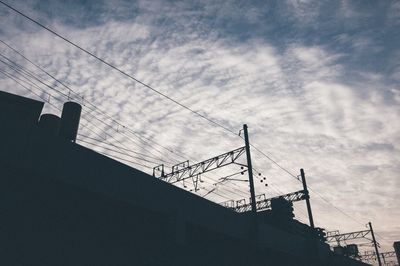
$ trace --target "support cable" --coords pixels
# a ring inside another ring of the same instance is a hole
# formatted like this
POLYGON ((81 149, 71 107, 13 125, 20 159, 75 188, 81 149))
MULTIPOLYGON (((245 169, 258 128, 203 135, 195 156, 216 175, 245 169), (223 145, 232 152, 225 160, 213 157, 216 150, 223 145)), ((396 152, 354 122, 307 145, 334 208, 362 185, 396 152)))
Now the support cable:
POLYGON ((163 97, 185 109, 202 118, 213 124, 226 130, 236 135, 236 133, 230 129, 217 122, 216 122, 185 105, 176 100, 169 96, 157 90, 151 86, 143 82, 122 70, 105 60, 99 57, 93 53, 89 51, 59 34, 53 30, 34 19, 25 14, 0 0, 0 3, 22 16, 29 20, 40 27, 44 29, 78 49, 94 58, 113 69, 123 75, 145 87, 151 90, 157 94, 163 97))
MULTIPOLYGON (((38 85, 32 82, 27 76, 34 78, 36 80, 50 89, 55 91, 61 94, 65 97, 70 97, 66 94, 60 91, 45 83, 33 75, 36 75, 28 72, 30 71, 25 70, 22 66, 14 62, 1 54, 0 55, 1 56, 5 58, 9 61, 16 65, 19 68, 16 68, 7 63, 0 59, 0 62, 8 66, 15 71, 19 73, 25 78, 34 86, 39 89, 42 90, 38 85)), ((107 127, 110 127, 111 129, 115 129, 112 126, 106 123, 105 122, 94 115, 90 113, 86 113, 86 115, 90 115, 91 116, 96 120, 107 127)), ((117 131, 117 133, 119 133, 125 136, 131 140, 135 145, 138 145, 135 140, 130 138, 130 137, 123 133, 117 131)), ((58 98, 48 92, 44 92, 46 93, 52 97, 56 99, 58 98)), ((161 154, 162 154, 160 150, 153 148, 161 154)), ((149 153, 155 156, 152 152, 149 151, 149 153)))
MULTIPOLYGON (((196 111, 165 94, 157 90, 151 86, 143 82, 122 70, 110 63, 71 41, 65 37, 64 37, 41 23, 18 10, 0 0, 0 3, 22 16, 61 39, 87 54, 98 60, 104 64, 115 70, 123 75, 136 82, 158 94, 183 108, 198 116, 219 127, 237 136, 236 132, 233 131, 220 123, 217 122, 196 111)), ((275 164, 280 168, 289 174, 293 176, 290 172, 280 165, 274 160, 259 149, 252 145, 251 146, 262 154, 268 159, 275 164)))
MULTIPOLYGON (((172 165, 175 162, 166 161, 162 159, 157 157, 153 157, 146 154, 137 152, 130 149, 125 148, 111 143, 105 142, 108 145, 113 147, 127 152, 126 154, 130 153, 129 152, 143 156, 154 160, 158 160, 172 165)), ((90 137, 90 136, 79 133, 78 132, 78 136, 100 143, 104 143, 104 140, 100 140, 96 138, 90 137)))
MULTIPOLYGON (((46 102, 52 107, 59 111, 61 111, 61 109, 47 100, 48 99, 45 99, 40 95, 36 93, 25 85, 20 82, 30 83, 13 76, 9 73, 1 69, 0 68, 0 73, 1 73, 9 78, 13 80, 18 84, 41 99, 42 100, 46 102)), ((150 167, 140 163, 134 163, 141 166, 145 166, 146 168, 150 168, 150 167)), ((98 133, 94 132, 93 130, 89 129, 91 131, 95 134, 99 136, 98 133)), ((50 95, 54 98, 55 98, 53 95, 49 94, 50 95)), ((124 159, 126 161, 133 162, 131 161, 124 159)), ((105 155, 110 156, 109 154, 105 154, 105 155)), ((84 127, 85 127, 85 125, 81 125, 84 127)), ((119 158, 119 156, 118 159, 122 159, 123 158, 119 158)), ((116 156, 112 156, 114 157, 117 158, 116 156)), ((36 86, 38 85, 34 84, 32 85, 36 85, 36 86)))
MULTIPOLYGON (((129 132, 134 135, 138 138, 144 143, 148 145, 148 141, 150 141, 166 150, 171 153, 176 154, 174 151, 169 148, 162 145, 149 138, 144 137, 142 136, 138 133, 132 130, 128 127, 122 124, 106 113, 98 108, 98 107, 90 102, 86 102, 87 104, 91 106, 92 110, 96 111, 110 120, 118 126, 120 126, 125 129, 129 132)), ((7 46, 10 49, 19 55, 31 64, 43 72, 58 83, 62 85, 64 87, 70 92, 81 98, 81 96, 72 90, 69 86, 65 84, 38 65, 10 45, 5 42, 1 40, 0 41, 0 42, 7 46)), ((152 148, 160 152, 161 153, 160 151, 154 148, 152 148)), ((183 156, 179 156, 179 157, 184 158, 183 156)), ((13 63, 18 65, 17 63, 13 62, 13 63)))

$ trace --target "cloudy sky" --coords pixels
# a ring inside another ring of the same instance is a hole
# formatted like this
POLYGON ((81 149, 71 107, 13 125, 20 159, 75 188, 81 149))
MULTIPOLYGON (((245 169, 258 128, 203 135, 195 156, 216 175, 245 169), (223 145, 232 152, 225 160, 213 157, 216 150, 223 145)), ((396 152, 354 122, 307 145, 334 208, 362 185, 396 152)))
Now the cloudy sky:
MULTIPOLYGON (((309 1, 305 0, 267 1, 42 1, 6 1, 11 5, 120 69, 191 109, 231 130, 230 132, 205 120, 105 65, 0 4, 0 39, 30 59, 70 88, 71 92, 25 60, 1 42, 0 83, 2 90, 38 99, 50 99, 45 112, 57 113, 66 95, 85 104, 78 143, 105 153, 149 173, 156 164, 164 163, 168 169, 173 164, 187 159, 194 163, 243 146, 243 140, 231 132, 239 132, 245 122, 249 125, 251 143, 294 176, 304 167, 311 189, 312 205, 317 226, 344 232, 364 229, 367 222, 372 221, 384 251, 391 250, 392 242, 400 239, 400 176, 400 122, 400 1, 309 1)), ((269 197, 302 189, 300 182, 253 148, 252 153, 254 168, 263 174, 256 179, 256 193, 269 197), (259 182, 265 177, 269 187, 259 182)), ((246 182, 229 180, 216 184, 222 176, 240 171, 239 167, 231 166, 223 170, 205 175, 198 194, 216 202, 249 197, 246 182)), ((297 218, 307 222, 303 201, 295 204, 297 218)), ((189 191, 193 186, 188 182, 185 186, 176 184, 189 191)), ((245 179, 239 174, 235 179, 245 179)))

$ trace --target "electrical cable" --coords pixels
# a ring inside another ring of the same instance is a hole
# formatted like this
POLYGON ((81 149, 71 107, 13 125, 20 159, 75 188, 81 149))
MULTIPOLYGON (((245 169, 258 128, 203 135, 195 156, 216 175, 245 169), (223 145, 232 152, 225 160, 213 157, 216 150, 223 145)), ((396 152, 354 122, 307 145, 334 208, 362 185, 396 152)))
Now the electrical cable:
MULTIPOLYGON (((51 86, 45 83, 33 75, 36 75, 28 72, 30 71, 24 70, 24 68, 22 66, 14 62, 1 54, 0 55, 1 56, 5 58, 9 61, 16 65, 19 68, 14 68, 16 67, 12 66, 0 59, 0 62, 7 65, 14 70, 22 74, 25 78, 29 80, 29 82, 39 89, 42 89, 36 84, 34 84, 30 79, 25 76, 28 75, 38 81, 42 84, 51 89, 61 94, 65 97, 69 97, 67 94, 63 93, 58 90, 55 89, 51 86)), ((113 127, 107 124, 102 120, 93 115, 92 116, 92 117, 101 123, 111 128, 113 127)), ((55 96, 50 94, 51 93, 45 92, 51 96, 51 97, 56 98, 55 96)), ((131 140, 134 142, 135 142, 132 138, 131 140)), ((154 154, 150 152, 150 153, 154 155, 154 154)))
MULTIPOLYGON (((19 85, 27 90, 44 101, 46 101, 46 100, 42 98, 42 96, 36 93, 32 90, 21 83, 15 78, 5 71, 1 69, 0 68, 0 73, 1 73, 7 77, 11 79, 19 85)), ((60 109, 54 105, 52 104, 50 104, 51 107, 56 109, 56 110, 60 111, 60 109)))
MULTIPOLYGON (((211 119, 203 115, 187 106, 182 104, 176 100, 159 91, 155 89, 149 85, 139 80, 127 73, 108 62, 85 49, 64 37, 37 21, 14 8, 0 0, 0 3, 29 20, 46 30, 65 41, 75 47, 87 54, 91 56, 110 67, 123 75, 140 84, 158 94, 167 99, 197 115, 211 123, 222 128, 231 133, 237 136, 236 132, 235 132, 219 123, 214 121, 211 119)), ((252 144, 251 146, 280 168, 289 174, 293 176, 290 172, 283 167, 278 164, 278 163, 252 144)))
MULTIPOLYGON (((108 114, 101 110, 95 105, 90 102, 87 102, 90 106, 100 114, 111 120, 113 122, 118 126, 120 126, 125 129, 132 134, 139 138, 143 143, 148 144, 147 140, 148 141, 150 141, 159 146, 163 148, 171 153, 175 154, 175 152, 169 148, 162 145, 148 138, 142 136, 128 127, 124 125, 110 116, 108 114), (142 140, 142 138, 144 139, 146 140, 142 140)), ((80 95, 75 92, 68 86, 52 75, 44 69, 21 53, 10 45, 5 42, 1 39, 0 42, 7 46, 10 49, 19 55, 31 64, 40 70, 67 89, 70 93, 77 95, 80 99, 80 95)), ((179 156, 184 159, 186 159, 182 156, 179 156)))
POLYGON ((151 90, 157 94, 163 97, 185 109, 202 118, 213 124, 226 130, 236 135, 235 132, 219 123, 214 121, 185 105, 176 100, 169 96, 157 90, 151 86, 143 82, 122 70, 105 60, 97 56, 91 52, 78 45, 49 28, 41 23, 18 10, 0 0, 0 3, 22 16, 44 29, 61 39, 87 54, 106 65, 132 80, 151 90))
MULTIPOLYGON (((0 73, 1 73, 13 80, 18 84, 38 97, 49 104, 54 108, 59 111, 61 111, 61 108, 58 107, 51 103, 47 100, 27 87, 20 82, 21 81, 24 82, 29 83, 26 81, 24 81, 16 77, 14 77, 9 73, 1 69, 0 68, 0 73), (21 80, 19 81, 17 80, 21 80)), ((125 159, 115 156, 112 157, 116 158, 129 162, 133 163, 137 165, 144 166, 147 168, 149 167, 143 164, 135 162, 125 159)), ((36 85, 37 88, 40 89, 36 84, 30 84, 34 86, 36 85)), ((106 156, 110 156, 109 154, 105 154, 106 156)), ((51 95, 50 93, 49 95, 51 95)))
POLYGON ((150 163, 157 164, 158 162, 151 161, 143 158, 133 156, 125 152, 122 152, 117 150, 102 146, 92 142, 81 139, 78 140, 81 142, 86 143, 93 146, 103 149, 120 154, 121 155, 129 156, 129 157, 140 160, 150 163))
MULTIPOLYGON (((228 187, 230 186, 225 185, 223 189, 226 190, 226 193, 232 194, 236 196, 243 197, 243 191, 237 189, 231 188, 228 187)), ((148 167, 143 164, 142 164, 125 159, 117 156, 106 154, 106 155, 111 157, 138 165, 142 166, 147 168, 148 167)), ((35 93, 31 90, 25 86, 22 87, 24 87, 44 101, 49 103, 59 111, 61 111, 61 109, 52 104, 46 99, 35 93)), ((28 78, 28 81, 24 81, 35 87, 40 90, 42 90, 39 86, 30 80, 28 78)), ((214 193, 222 198, 229 199, 222 195, 217 193, 214 193)), ((53 95, 47 92, 44 93, 46 93, 50 96, 56 99, 57 98, 53 95)), ((14 80, 16 80, 15 79, 11 77, 8 72, 8 75, 6 75, 14 80)), ((92 130, 96 135, 98 135, 98 133, 97 133, 92 130)), ((215 184, 215 180, 214 180, 210 178, 214 182, 215 184)), ((22 76, 26 78, 28 77, 24 76, 22 76)), ((19 83, 18 81, 19 85, 23 85, 19 83)), ((85 128, 84 124, 83 127, 85 128)))
MULTIPOLYGON (((159 160, 169 164, 175 164, 172 162, 163 160, 163 159, 157 157, 153 157, 145 154, 134 151, 133 150, 122 147, 119 146, 111 143, 107 143, 107 145, 112 146, 120 150, 125 150, 123 151, 134 153, 142 156, 145 157, 156 160, 159 160)), ((97 142, 102 143, 105 141, 101 140, 85 135, 78 133, 78 136, 80 136, 97 142)))

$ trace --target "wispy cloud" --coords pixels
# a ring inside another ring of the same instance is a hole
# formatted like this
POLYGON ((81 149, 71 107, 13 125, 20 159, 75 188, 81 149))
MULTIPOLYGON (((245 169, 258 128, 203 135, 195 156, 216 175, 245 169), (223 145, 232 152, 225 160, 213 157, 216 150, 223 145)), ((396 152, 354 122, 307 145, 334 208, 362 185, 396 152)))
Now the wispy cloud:
MULTIPOLYGON (((364 223, 371 219, 386 238, 394 240, 400 213, 394 203, 399 197, 399 135, 400 97, 398 81, 399 36, 389 22, 397 23, 396 3, 364 5, 362 12, 351 2, 343 1, 339 4, 315 1, 293 1, 265 4, 240 2, 192 4, 187 2, 141 1, 107 1, 98 5, 54 5, 45 6, 32 1, 26 6, 16 1, 15 5, 94 53, 164 93, 234 130, 239 130, 244 122, 249 124, 252 142, 290 170, 303 167, 309 175, 309 184, 334 204, 364 223), (386 37, 378 41, 376 36, 386 37)), ((197 161, 219 154, 243 145, 240 139, 217 128, 156 94, 124 77, 45 32, 1 8, 1 29, 0 36, 71 87, 89 101, 138 133, 197 161)), ((255 166, 268 177, 271 188, 266 188, 257 182, 257 190, 271 195, 278 194, 273 188, 286 192, 300 189, 299 184, 254 150, 255 166)), ((326 210, 330 206, 313 194, 316 215, 319 226, 346 231, 358 229, 359 225, 344 217, 334 222, 326 210)), ((158 153, 142 143, 136 145, 126 136, 108 129, 119 141, 143 153, 158 153)), ((11 81, 0 76, 2 89, 29 96, 11 81)), ((246 194, 247 186, 230 184, 232 188, 243 190, 239 195, 221 188, 221 192, 234 199, 246 194)), ((180 160, 177 156, 164 151, 162 155, 180 160)), ((210 194, 209 198, 221 202, 221 196, 210 194)), ((16 58, 14 54, 1 47, 1 52, 16 58)), ((97 126, 103 128, 102 123, 96 122, 97 126)))

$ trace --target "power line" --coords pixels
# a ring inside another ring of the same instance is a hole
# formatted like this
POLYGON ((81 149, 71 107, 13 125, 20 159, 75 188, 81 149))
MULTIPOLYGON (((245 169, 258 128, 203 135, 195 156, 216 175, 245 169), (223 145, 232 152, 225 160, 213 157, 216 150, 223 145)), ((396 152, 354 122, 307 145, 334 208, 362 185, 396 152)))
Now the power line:
POLYGON ((252 144, 249 145, 253 148, 269 160, 277 166, 282 170, 287 173, 291 176, 297 179, 298 179, 296 175, 293 174, 288 170, 284 167, 282 166, 277 162, 265 153, 252 144))
MULTIPOLYGON (((7 63, 0 59, 0 63, 1 62, 19 73, 38 89, 42 90, 38 85, 33 83, 27 76, 31 77, 52 90, 53 90, 59 93, 66 98, 70 96, 65 93, 64 93, 47 84, 41 80, 39 79, 41 78, 36 77, 36 73, 30 71, 26 69, 22 66, 5 56, 0 53, 0 56, 4 58, 8 61, 15 65, 16 66, 13 66, 8 63, 7 63)), ((114 129, 113 127, 97 117, 89 113, 85 113, 88 115, 91 115, 93 118, 106 126, 111 128, 114 129)), ((121 132, 119 132, 117 127, 117 133, 119 133, 125 136, 131 140, 136 144, 136 141, 131 138, 125 134, 121 132)), ((160 146, 171 152, 175 154, 174 152, 169 150, 169 149, 162 145, 158 144, 160 146)), ((153 147, 151 148, 154 149, 162 155, 162 152, 158 149, 157 149, 153 147)), ((50 97, 56 98, 55 96, 50 94, 51 93, 46 92, 50 97)), ((140 139, 142 142, 151 147, 148 142, 145 142, 141 139, 140 139)), ((157 158, 157 160, 164 161, 163 159, 157 158)), ((157 144, 157 143, 148 139, 150 141, 156 144, 157 144)), ((119 125, 120 125, 120 122, 115 122, 119 125)), ((155 156, 152 152, 149 151, 149 153, 154 155, 155 156)), ((125 126, 123 126, 123 128, 128 128, 125 126)), ((140 138, 140 136, 136 135, 136 136, 140 138)), ((68 89, 73 92, 70 88, 68 89)))
MULTIPOLYGON (((0 68, 0 73, 1 73, 7 77, 11 79, 18 84, 30 92, 35 95, 42 100, 47 102, 47 100, 42 98, 42 96, 38 94, 23 84, 18 81, 18 79, 14 77, 7 72, 1 69, 0 68)), ((61 111, 60 110, 60 109, 54 105, 50 103, 49 102, 50 106, 51 106, 57 110, 61 111)))
MULTIPOLYGON (((157 90, 151 86, 143 82, 136 78, 96 55, 73 42, 51 29, 41 23, 18 10, 0 0, 0 3, 22 16, 61 39, 94 58, 132 80, 151 90, 156 93, 165 98, 196 115, 221 128, 237 136, 237 133, 233 131, 225 126, 205 116, 185 105, 165 94, 157 90)), ((290 176, 295 176, 279 164, 269 156, 253 145, 251 145, 254 149, 261 153, 262 155, 275 164, 281 169, 288 173, 290 176)))
POLYGON ((159 163, 157 162, 151 161, 146 159, 134 156, 131 155, 125 152, 121 152, 121 151, 106 147, 100 145, 87 140, 79 139, 79 141, 96 147, 113 152, 118 153, 118 154, 128 156, 132 158, 141 160, 150 163, 155 164, 159 163))
MULTIPOLYGON (((23 79, 12 74, 2 69, 0 69, 1 72, 8 77, 13 80, 17 83, 22 86, 21 83, 19 83, 22 82, 34 87, 39 90, 48 95, 56 99, 53 95, 47 92, 43 92, 39 86, 28 79, 24 76, 22 76, 26 79, 23 79), (19 82, 16 81, 21 81, 19 82)), ((35 93, 30 89, 24 86, 23 87, 32 93, 37 96, 41 99, 46 102, 50 102, 48 100, 44 99, 43 98, 43 97, 35 93)))
MULTIPOLYGON (((177 154, 173 150, 160 144, 149 138, 144 137, 129 128, 113 118, 106 113, 90 102, 86 102, 93 108, 91 109, 95 111, 109 119, 119 127, 120 126, 125 129, 139 139, 143 144, 144 142, 147 146, 149 141, 173 154, 177 154)), ((0 42, 7 46, 10 49, 19 55, 33 65, 42 71, 54 80, 66 88, 69 92, 74 94, 81 98, 81 96, 75 92, 68 86, 59 80, 44 69, 25 56, 17 50, 10 45, 0 39, 0 42)), ((18 67, 23 69, 23 67, 17 63, 8 58, 3 55, 0 55, 18 67)), ((55 90, 62 94, 69 99, 69 93, 68 95, 57 90, 55 90)), ((156 148, 152 148, 161 154, 163 153, 156 148)), ((29 70, 25 70, 25 72, 32 74, 29 70)), ((102 123, 106 123, 103 120, 98 120, 102 123)), ((93 116, 95 119, 99 119, 97 117, 93 116)), ((184 158, 182 155, 178 157, 184 158)), ((50 87, 46 84, 43 84, 48 87, 50 87)), ((82 104, 85 105, 84 101, 82 104)), ((42 83, 44 82, 39 81, 42 83)), ((83 96, 82 99, 83 102, 83 96)), ((50 88, 53 89, 55 88, 50 88)))
MULTIPOLYGON (((229 193, 237 196, 242 197, 244 192, 238 189, 232 188, 227 185, 229 184, 226 184, 223 189, 224 190, 229 193)), ((20 72, 19 69, 11 68, 18 71, 18 73, 21 73, 23 77, 27 79, 28 81, 23 80, 23 81, 28 83, 40 90, 42 90, 39 86, 32 81, 29 77, 26 77, 26 71, 24 71, 20 72)), ((92 130, 88 127, 84 125, 81 125, 85 128, 91 131, 97 135, 100 136, 100 135, 92 130)), ((141 164, 127 160, 124 160, 131 163, 135 163, 138 165, 144 166, 145 165, 141 164)), ((55 96, 50 93, 46 92, 51 97, 55 98, 55 96)), ((120 157, 113 156, 113 157, 119 159, 123 159, 120 157)), ((125 148, 125 150, 134 152, 129 149, 125 148)), ((122 148, 119 146, 114 146, 120 149, 122 148)), ((23 67, 17 64, 18 67, 23 68, 23 67)), ((32 77, 32 74, 28 73, 30 77, 32 77)), ((212 178, 208 178, 214 181, 212 182, 216 182, 212 178)), ((119 152, 120 154, 124 154, 125 156, 125 153, 119 152)), ((47 85, 48 87, 52 89, 52 87, 47 85)), ((103 147, 97 146, 100 148, 105 148, 103 147)), ((94 115, 93 118, 97 119, 94 115)), ((92 138, 93 139, 97 141, 99 140, 92 138)), ((36 80, 41 81, 39 80, 35 77, 36 80)), ((43 98, 39 96, 39 98, 43 99, 43 98)), ((138 153, 138 154, 143 155, 143 154, 138 153)), ((10 62, 14 63, 13 61, 10 62)), ((44 84, 43 82, 40 83, 44 84)), ((60 110, 59 108, 56 109, 60 110)), ((63 95, 66 96, 66 94, 63 95)), ((109 154, 106 155, 109 156, 109 154)), ((218 195, 221 196, 223 195, 218 195)))
MULTIPOLYGON (((151 159, 158 160, 162 161, 166 163, 173 164, 173 162, 166 161, 162 159, 157 157, 153 157, 145 154, 134 151, 130 149, 125 148, 111 143, 106 142, 107 145, 114 147, 120 150, 123 150, 129 153, 129 152, 137 154, 151 159)), ((84 137, 84 138, 88 139, 101 143, 105 143, 104 140, 100 140, 89 136, 78 133, 78 136, 84 137)))
MULTIPOLYGON (((42 90, 39 86, 28 79, 28 81, 20 79, 21 78, 16 77, 9 73, 1 69, 0 68, 0 73, 2 73, 6 76, 13 80, 18 84, 38 97, 49 104, 54 108, 59 111, 61 111, 61 109, 53 104, 49 101, 45 99, 41 96, 21 83, 21 82, 25 82, 39 90, 42 90)), ((132 163, 136 163, 138 165, 143 166, 147 168, 149 168, 148 166, 143 164, 130 161, 131 160, 124 160, 132 163)), ((55 99, 57 98, 50 93, 46 92, 46 94, 47 94, 55 99)), ((139 159, 139 158, 129 155, 131 158, 135 159, 139 159)), ((94 132, 95 131, 88 129, 91 131, 95 134, 99 136, 98 133, 94 132)), ((145 161, 149 161, 143 158, 140 160, 145 161)), ((120 159, 122 158, 114 156, 113 157, 120 159)), ((81 126, 85 127, 85 124, 81 126)), ((109 153, 105 155, 109 156, 109 153)), ((93 126, 97 127, 96 125, 93 126)), ((92 122, 87 122, 90 123, 92 122)))
MULTIPOLYGON (((235 196, 244 197, 243 194, 244 193, 241 189, 243 188, 237 189, 231 187, 227 184, 226 183, 222 189, 226 191, 227 193, 235 195, 235 196)), ((25 76, 25 72, 22 72, 23 77, 25 77, 28 81, 23 80, 25 81, 23 82, 28 82, 33 86, 40 90, 42 90, 40 87, 27 77, 25 76)), ((147 168, 145 165, 128 160, 124 160, 131 163, 134 163, 138 165, 143 166, 147 168)), ((98 133, 95 132, 89 128, 87 126, 83 125, 84 128, 86 128, 94 133, 99 136, 98 133)), ((110 156, 117 159, 123 159, 123 158, 112 155, 107 154, 107 156, 110 156)), ((51 97, 55 98, 55 96, 50 93, 46 92, 51 97)), ((211 178, 204 176, 205 177, 211 180, 215 183, 216 181, 211 178)), ((221 194, 215 193, 216 194, 221 197, 223 196, 221 194)), ((49 102, 48 101, 39 96, 42 99, 47 102, 49 102)), ((120 154, 124 154, 125 156, 125 153, 119 152, 120 154)), ((105 147, 97 146, 100 148, 104 148, 105 147)), ((120 148, 122 148, 119 146, 114 146, 120 148)), ((130 151, 132 151, 129 149, 124 149, 130 151)), ((32 74, 28 76, 32 77, 32 74)), ((53 88, 50 85, 49 88, 53 88)), ((19 70, 14 68, 13 68, 15 70, 19 70)), ((60 110, 59 108, 56 109, 60 110)), ((235 185, 236 187, 236 184, 232 184, 235 185)), ((37 77, 36 80, 38 80, 37 77)), ((95 140, 99 141, 96 139, 95 139, 95 140)))
MULTIPOLYGON (((91 52, 78 45, 66 38, 34 19, 14 8, 0 0, 0 3, 29 20, 46 30, 63 40, 80 50, 96 59, 110 67, 125 76, 147 88, 176 104, 198 116, 215 125, 237 136, 238 134, 232 130, 221 124, 205 116, 185 105, 165 94, 157 90, 151 86, 143 82, 122 70, 101 58, 97 56, 91 52)), ((252 144, 250 144, 253 148, 262 154, 262 155, 275 164, 281 169, 290 175, 294 177, 295 176, 265 153, 263 152, 252 144)))
POLYGON ((134 81, 151 90, 157 94, 163 97, 185 109, 202 118, 213 124, 226 130, 236 135, 236 133, 230 129, 219 123, 205 116, 185 105, 145 83, 129 74, 110 63, 71 41, 65 37, 64 37, 41 23, 9 5, 4 2, 0 0, 0 3, 22 16, 44 29, 56 36, 75 47, 80 50, 96 59, 125 76, 134 81))
POLYGON ((107 154, 109 155, 106 155, 115 159, 120 160, 131 163, 142 166, 143 167, 147 168, 148 166, 137 162, 131 161, 131 160, 119 157, 119 156, 107 154))

